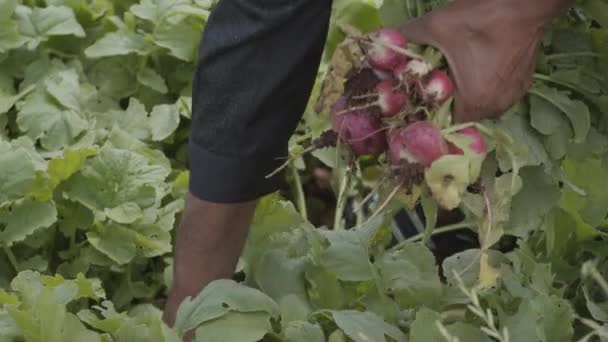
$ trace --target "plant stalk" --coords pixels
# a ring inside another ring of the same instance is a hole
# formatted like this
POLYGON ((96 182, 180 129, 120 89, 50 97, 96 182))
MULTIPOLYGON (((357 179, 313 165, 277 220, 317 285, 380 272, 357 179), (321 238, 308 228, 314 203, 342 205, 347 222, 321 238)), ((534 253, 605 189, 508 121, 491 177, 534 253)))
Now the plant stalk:
POLYGON ((339 191, 336 208, 334 220, 334 230, 343 230, 344 228, 342 224, 342 218, 346 203, 345 194, 348 187, 349 179, 349 172, 347 169, 341 180, 339 191))
MULTIPOLYGON (((463 221, 455 224, 443 226, 444 227, 435 228, 431 234, 431 236, 458 230, 472 226, 475 223, 467 221, 463 221)), ((393 247, 396 249, 402 248, 405 244, 413 242, 421 241, 425 238, 425 233, 423 232, 407 239, 393 247)))
POLYGON ((3 250, 7 256, 8 259, 11 265, 14 269, 16 274, 20 273, 19 272, 19 265, 17 260, 15 256, 10 247, 6 246, 3 246, 3 250))
POLYGON ((308 217, 306 201, 302 183, 301 177, 296 167, 292 165, 291 170, 292 176, 295 184, 295 188, 297 200, 297 204, 298 210, 303 218, 308 221, 308 217))

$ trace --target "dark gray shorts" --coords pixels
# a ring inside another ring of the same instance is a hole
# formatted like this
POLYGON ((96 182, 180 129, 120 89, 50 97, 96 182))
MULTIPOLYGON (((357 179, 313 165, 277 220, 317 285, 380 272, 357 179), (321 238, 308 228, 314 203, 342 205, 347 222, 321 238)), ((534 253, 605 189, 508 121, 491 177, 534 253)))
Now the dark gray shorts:
POLYGON ((194 79, 193 102, 193 119, 189 143, 190 169, 190 192, 200 199, 216 202, 231 203, 252 200, 278 189, 282 181, 281 173, 267 180, 266 176, 282 164, 287 153, 287 144, 304 111, 313 87, 327 35, 331 10, 331 0, 220 0, 210 16, 204 32, 194 79))

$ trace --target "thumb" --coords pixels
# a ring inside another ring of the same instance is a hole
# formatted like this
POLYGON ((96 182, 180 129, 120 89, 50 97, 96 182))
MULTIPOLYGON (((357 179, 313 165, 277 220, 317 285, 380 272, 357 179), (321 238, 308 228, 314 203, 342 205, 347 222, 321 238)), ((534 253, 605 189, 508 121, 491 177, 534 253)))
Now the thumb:
POLYGON ((454 110, 455 120, 459 122, 472 119, 466 115, 470 109, 468 104, 464 103, 461 96, 462 90, 460 89, 462 77, 461 69, 452 53, 454 49, 449 40, 444 43, 445 39, 441 39, 447 34, 439 32, 438 26, 433 24, 433 21, 439 20, 436 17, 440 11, 434 11, 410 21, 401 26, 400 30, 409 41, 421 45, 428 45, 440 51, 444 56, 448 65, 449 73, 454 83, 454 110))

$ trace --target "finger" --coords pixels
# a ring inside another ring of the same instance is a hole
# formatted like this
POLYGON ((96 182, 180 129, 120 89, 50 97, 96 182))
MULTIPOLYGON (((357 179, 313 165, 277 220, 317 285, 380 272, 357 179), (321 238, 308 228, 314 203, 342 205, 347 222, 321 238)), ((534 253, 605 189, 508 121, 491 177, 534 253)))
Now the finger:
POLYGON ((521 68, 514 71, 514 74, 507 78, 491 77, 487 78, 483 81, 476 80, 475 75, 480 77, 484 75, 476 74, 477 70, 471 70, 467 71, 467 79, 464 83, 457 79, 454 96, 454 119, 455 123, 462 123, 481 120, 482 119, 495 119, 501 116, 526 95, 533 82, 533 75, 537 53, 530 49, 530 55, 520 60, 526 61, 520 63, 521 68), (480 84, 484 84, 485 88, 474 88, 475 85, 479 86, 480 84))
POLYGON ((402 28, 402 32, 411 42, 422 45, 429 45, 439 50, 445 57, 448 67, 450 76, 454 83, 454 104, 455 108, 454 112, 455 120, 464 122, 472 120, 477 116, 471 109, 471 105, 467 103, 467 97, 461 95, 471 92, 460 88, 466 86, 466 82, 462 82, 465 75, 462 70, 469 70, 470 68, 465 65, 459 65, 461 60, 469 61, 472 57, 469 49, 462 49, 466 42, 457 42, 453 39, 454 33, 441 32, 444 25, 435 25, 434 21, 440 22, 443 20, 453 21, 457 19, 447 16, 440 10, 436 10, 407 23, 402 28), (453 52, 460 51, 464 58, 454 58, 453 52))
POLYGON ((453 116, 455 124, 459 124, 463 123, 479 121, 483 117, 485 116, 483 108, 481 107, 481 103, 473 103, 469 102, 469 96, 463 95, 463 93, 460 89, 456 88, 454 95, 453 116))
POLYGON ((453 112, 453 119, 455 124, 465 123, 470 121, 474 121, 474 118, 472 118, 471 112, 468 110, 466 104, 462 102, 462 98, 458 89, 455 89, 454 93, 453 112))

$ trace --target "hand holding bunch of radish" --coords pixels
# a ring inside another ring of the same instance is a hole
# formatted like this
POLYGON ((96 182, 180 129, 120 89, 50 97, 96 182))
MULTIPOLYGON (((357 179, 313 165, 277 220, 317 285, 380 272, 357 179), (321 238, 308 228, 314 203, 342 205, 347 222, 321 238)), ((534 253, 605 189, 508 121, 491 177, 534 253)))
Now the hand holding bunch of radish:
POLYGON ((396 194, 400 189, 409 194, 414 187, 427 187, 442 208, 453 209, 459 205, 461 193, 477 180, 482 163, 488 150, 486 139, 476 125, 452 126, 451 108, 454 85, 444 65, 441 53, 432 47, 417 46, 416 50, 410 48, 407 37, 396 29, 382 28, 365 35, 352 31, 341 47, 333 63, 339 70, 345 63, 351 67, 343 70, 344 74, 330 73, 324 85, 320 101, 330 101, 331 125, 339 144, 346 145, 353 157, 373 156, 386 165, 387 178, 392 181, 396 194), (351 59, 347 64, 343 58, 347 54, 351 59))

